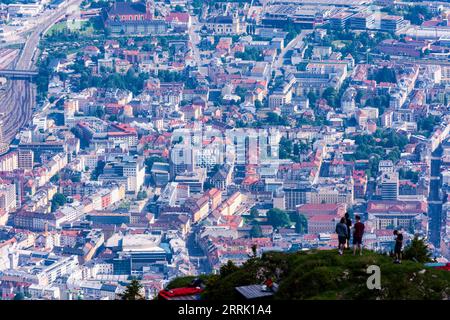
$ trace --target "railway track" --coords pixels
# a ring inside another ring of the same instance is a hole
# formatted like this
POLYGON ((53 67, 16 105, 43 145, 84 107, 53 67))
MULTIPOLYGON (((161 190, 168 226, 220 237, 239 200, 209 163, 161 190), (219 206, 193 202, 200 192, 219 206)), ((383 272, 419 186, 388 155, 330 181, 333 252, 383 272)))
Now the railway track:
MULTIPOLYGON (((3 142, 10 143, 14 138, 18 131, 30 122, 32 118, 32 113, 35 102, 35 85, 27 80, 16 80, 14 79, 9 81, 4 95, 0 99, 0 111, 3 115, 3 142)), ((79 6, 82 0, 67 0, 65 5, 55 12, 51 14, 47 20, 34 29, 26 41, 20 55, 15 64, 14 69, 23 70, 33 70, 35 67, 37 49, 40 39, 51 26, 58 21, 66 14, 66 11, 69 6, 79 6)))

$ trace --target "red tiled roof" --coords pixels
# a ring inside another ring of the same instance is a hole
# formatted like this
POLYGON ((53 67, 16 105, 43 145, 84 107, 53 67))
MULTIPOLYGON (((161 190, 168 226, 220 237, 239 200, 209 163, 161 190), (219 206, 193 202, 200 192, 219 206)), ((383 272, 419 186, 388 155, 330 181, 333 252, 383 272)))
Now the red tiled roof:
POLYGON ((171 12, 170 14, 165 17, 165 19, 167 22, 171 22, 175 21, 177 22, 188 23, 190 18, 189 14, 185 12, 171 12))

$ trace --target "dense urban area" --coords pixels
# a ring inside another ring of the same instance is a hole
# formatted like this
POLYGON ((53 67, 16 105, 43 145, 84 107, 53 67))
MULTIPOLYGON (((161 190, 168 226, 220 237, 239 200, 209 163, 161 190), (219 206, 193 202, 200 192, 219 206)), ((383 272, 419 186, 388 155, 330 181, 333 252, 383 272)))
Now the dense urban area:
POLYGON ((450 261, 450 185, 450 3, 446 1, 337 0, 1 0, 0 13, 0 299, 103 300, 119 299, 136 279, 144 297, 151 300, 173 280, 188 276, 199 277, 224 272, 223 265, 233 269, 269 252, 285 253, 332 250, 337 255, 338 237, 335 226, 347 211, 352 221, 359 215, 365 227, 363 246, 371 254, 389 254, 395 247, 394 229, 403 232, 405 248, 413 241, 426 243, 430 261, 444 265, 450 261))

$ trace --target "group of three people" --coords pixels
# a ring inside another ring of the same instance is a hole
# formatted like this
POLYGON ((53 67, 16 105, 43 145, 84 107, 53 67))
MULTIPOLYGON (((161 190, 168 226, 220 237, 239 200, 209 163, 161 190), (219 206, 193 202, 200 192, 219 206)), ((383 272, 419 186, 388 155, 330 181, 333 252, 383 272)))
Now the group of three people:
MULTIPOLYGON (((338 236, 338 250, 340 255, 342 255, 346 247, 349 248, 350 246, 350 236, 352 228, 352 222, 347 212, 344 217, 342 217, 340 221, 336 226, 336 232, 338 236)), ((359 250, 359 254, 362 255, 362 241, 365 225, 359 220, 361 220, 360 216, 356 215, 355 218, 356 222, 353 227, 353 255, 355 255, 358 247, 359 250)))
MULTIPOLYGON (((338 251, 341 256, 346 248, 350 248, 350 240, 351 230, 353 230, 353 255, 356 255, 357 248, 359 250, 359 254, 362 255, 362 240, 364 233, 365 225, 361 222, 361 218, 359 215, 355 215, 355 219, 356 221, 352 229, 352 222, 350 218, 348 211, 343 218, 341 218, 339 223, 336 226, 336 232, 338 236, 338 251)), ((401 232, 397 230, 394 230, 395 242, 394 252, 395 256, 395 263, 401 263, 402 254, 403 236, 401 232)))

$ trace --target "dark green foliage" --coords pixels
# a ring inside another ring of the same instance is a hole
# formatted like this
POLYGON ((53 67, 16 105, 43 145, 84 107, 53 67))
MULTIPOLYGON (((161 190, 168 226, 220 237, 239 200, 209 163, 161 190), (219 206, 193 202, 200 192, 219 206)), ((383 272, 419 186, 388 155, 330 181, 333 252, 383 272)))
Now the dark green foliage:
POLYGON ((213 275, 209 275, 201 274, 203 275, 195 276, 189 276, 176 278, 169 282, 167 286, 166 285, 166 289, 172 289, 177 288, 186 287, 190 286, 193 281, 198 278, 204 281, 205 282, 209 281, 210 278, 214 277, 213 275))
POLYGON ((298 214, 296 218, 295 229, 296 232, 302 234, 308 233, 307 232, 307 221, 306 217, 302 214, 298 214))
POLYGON ((39 71, 38 75, 36 79, 37 95, 37 101, 40 102, 44 101, 46 97, 48 92, 49 78, 51 74, 51 72, 49 68, 50 59, 45 59, 44 61, 40 61, 38 64, 38 71, 39 71))
POLYGON ((275 295, 275 299, 346 299, 394 300, 413 299, 447 299, 450 293, 450 273, 446 271, 424 268, 422 264, 411 261, 405 261, 401 264, 393 264, 392 259, 387 256, 365 251, 363 256, 354 256, 347 254, 339 257, 335 250, 315 251, 290 253, 270 252, 266 253, 260 258, 253 258, 233 272, 218 276, 210 276, 206 284, 206 289, 203 298, 207 300, 231 300, 239 298, 234 287, 261 283, 269 276, 280 285, 279 290, 275 295), (376 265, 380 267, 381 273, 381 290, 368 290, 366 283, 369 275, 366 271, 369 265, 376 265))
POLYGON ((417 183, 419 179, 419 172, 408 170, 406 170, 402 168, 400 168, 399 173, 399 177, 400 179, 409 180, 414 183, 417 183))
POLYGON ((220 268, 220 276, 222 277, 226 277, 226 276, 235 272, 240 269, 230 260, 228 260, 228 262, 220 268))
POLYGON ((56 174, 50 178, 50 181, 53 183, 57 183, 60 179, 60 175, 58 174, 56 174))
POLYGON ((215 187, 214 186, 210 181, 205 181, 203 185, 203 189, 205 192, 215 187))
POLYGON ((256 48, 250 47, 247 48, 246 47, 244 52, 237 52, 235 53, 235 57, 244 60, 258 61, 262 61, 263 59, 262 51, 256 48))
POLYGON ((111 89, 125 89, 131 91, 135 96, 143 91, 144 82, 149 78, 148 74, 136 72, 133 68, 130 68, 126 74, 122 75, 118 73, 105 73, 100 76, 93 76, 90 70, 84 67, 83 65, 79 66, 76 64, 71 68, 81 75, 79 79, 75 82, 73 82, 74 91, 80 91, 87 88, 92 87, 111 89))
POLYGON ((435 126, 439 124, 441 122, 441 118, 438 116, 429 115, 428 117, 423 118, 419 118, 417 122, 418 131, 422 134, 427 137, 429 137, 433 131, 435 126))
POLYGON ((287 44, 297 36, 301 31, 301 27, 295 24, 291 23, 288 23, 283 26, 284 31, 287 31, 288 33, 288 34, 285 39, 285 43, 287 44))
POLYGON ((389 33, 381 32, 373 33, 373 36, 367 32, 355 33, 347 30, 341 31, 333 30, 329 30, 326 36, 320 41, 320 45, 328 46, 332 45, 335 51, 341 52, 344 57, 349 54, 353 56, 356 62, 367 62, 371 64, 372 58, 368 52, 373 50, 382 40, 393 38, 389 33), (345 41, 345 45, 339 48, 333 44, 333 41, 345 41))
POLYGON ((89 7, 94 9, 95 8, 108 8, 110 3, 109 1, 97 0, 99 1, 91 1, 89 7))
POLYGON ((250 233, 252 238, 258 238, 262 237, 262 230, 260 225, 256 223, 257 224, 253 224, 252 228, 250 233))
POLYGON ((290 218, 286 212, 280 209, 276 208, 273 208, 267 211, 267 217, 268 223, 272 225, 275 229, 282 227, 289 227, 291 224, 290 218))
POLYGON ((338 101, 338 95, 335 89, 331 87, 325 89, 321 97, 328 101, 327 102, 329 106, 333 107, 333 108, 337 106, 339 102, 338 101))
POLYGON ((377 83, 384 82, 395 83, 397 82, 396 79, 395 71, 391 68, 385 66, 382 68, 377 70, 376 74, 374 75, 374 79, 377 83))
POLYGON ((103 173, 104 168, 106 164, 104 161, 101 160, 97 162, 97 166, 96 167, 93 171, 91 175, 91 179, 93 180, 97 180, 99 175, 103 173))
POLYGON ((167 162, 166 158, 161 157, 157 156, 152 156, 150 157, 145 159, 144 163, 146 168, 146 173, 150 173, 154 162, 163 162, 163 163, 167 162))
POLYGON ((405 19, 410 20, 412 24, 417 25, 421 25, 424 21, 432 18, 433 16, 428 7, 426 6, 422 6, 416 5, 418 6, 413 6, 409 8, 408 7, 408 11, 405 15, 405 19))
POLYGON ((120 294, 121 301, 122 300, 145 300, 145 297, 141 294, 141 290, 143 287, 141 283, 136 279, 133 279, 127 287, 123 294, 120 294))
POLYGON ((161 81, 162 82, 183 82, 184 78, 182 74, 179 72, 167 70, 160 70, 158 73, 158 77, 161 81))
POLYGON ((309 100, 310 107, 313 107, 315 104, 317 100, 317 96, 314 92, 310 91, 307 95, 307 96, 309 100))
POLYGON ((424 240, 423 239, 419 239, 417 235, 416 235, 409 245, 404 249, 403 255, 404 259, 407 259, 423 263, 426 262, 430 262, 431 260, 431 254, 424 240))
POLYGON ((51 210, 52 212, 56 211, 59 207, 65 205, 65 204, 67 201, 66 197, 62 194, 60 193, 56 193, 53 197, 51 203, 51 210))
POLYGON ((259 212, 257 208, 256 207, 252 207, 250 211, 250 214, 253 219, 258 218, 259 216, 259 212))
POLYGON ((281 116, 274 112, 269 112, 267 114, 267 118, 264 120, 270 125, 274 125, 272 126, 281 125, 287 125, 287 119, 281 116))
POLYGON ((14 296, 13 300, 24 300, 24 294, 20 292, 18 293, 14 296))
POLYGON ((372 156, 379 158, 392 160, 395 163, 400 157, 400 153, 409 142, 407 137, 397 133, 393 130, 389 129, 385 130, 378 130, 372 135, 360 135, 355 137, 355 141, 357 146, 356 152, 353 154, 352 158, 357 160, 362 159, 371 159, 372 156), (387 149, 394 149, 389 152, 387 152, 387 149))
POLYGON ((184 12, 183 6, 182 8, 180 5, 176 5, 175 8, 175 10, 173 11, 178 12, 184 12))
POLYGON ((283 136, 280 140, 279 147, 279 155, 280 159, 286 159, 290 158, 292 151, 292 141, 291 141, 284 137, 283 136))
POLYGON ((138 201, 146 199, 147 197, 148 196, 146 191, 139 191, 137 195, 137 199, 138 201))
POLYGON ((239 96, 241 98, 241 102, 243 102, 245 98, 245 93, 246 95, 247 91, 246 89, 239 86, 235 88, 235 94, 239 96))
POLYGON ((384 113, 385 109, 389 107, 390 96, 387 94, 383 95, 382 93, 381 95, 377 95, 373 97, 368 99, 365 104, 365 106, 370 106, 374 107, 378 109, 380 115, 384 113))

